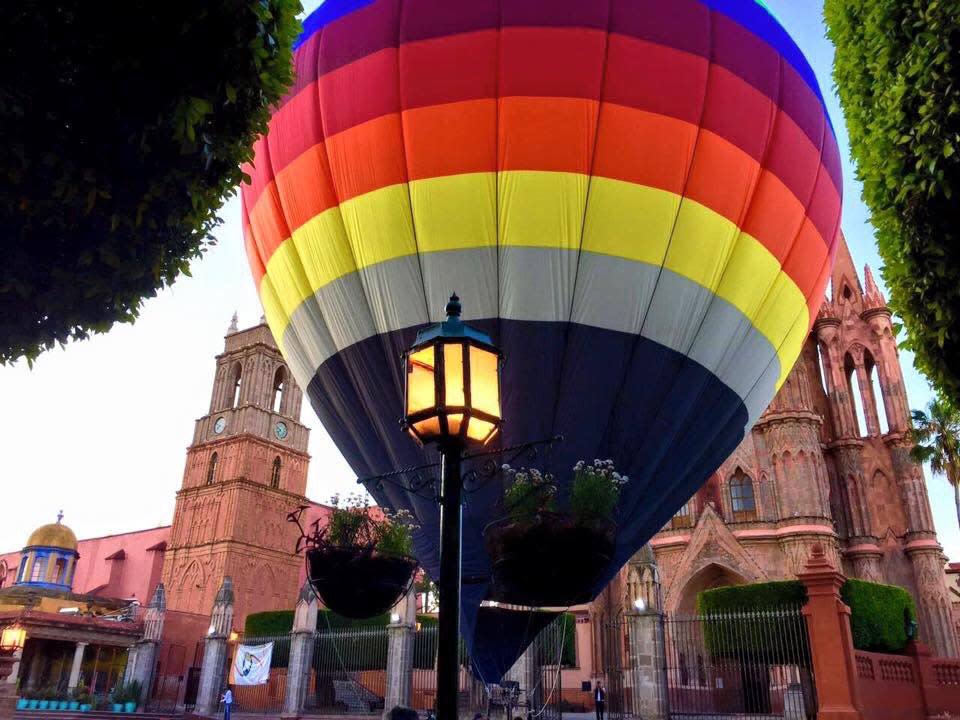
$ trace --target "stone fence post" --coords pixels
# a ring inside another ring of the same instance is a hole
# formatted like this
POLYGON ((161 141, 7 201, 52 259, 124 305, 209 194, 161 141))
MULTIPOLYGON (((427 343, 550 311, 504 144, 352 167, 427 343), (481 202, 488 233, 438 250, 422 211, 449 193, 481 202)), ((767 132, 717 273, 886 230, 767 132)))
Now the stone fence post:
MULTIPOLYGON (((141 687, 140 701, 145 701, 149 699, 157 657, 163 633, 166 606, 164 585, 159 583, 147 608, 144 621, 144 635, 131 649, 124 681, 126 683, 137 681, 141 687)), ((71 674, 71 686, 75 684, 75 680, 71 674)))
POLYGON ((664 617, 657 608, 648 608, 627 616, 628 646, 629 650, 628 667, 630 668, 629 679, 632 696, 631 708, 635 711, 639 711, 645 720, 665 720, 669 719, 668 697, 665 667, 664 617))
POLYGON ((818 720, 861 720, 854 650, 850 626, 850 608, 841 601, 840 590, 846 579, 828 560, 821 545, 815 544, 804 569, 797 577, 806 587, 808 598, 803 610, 806 621, 818 699, 818 720))
POLYGON ((415 635, 416 631, 416 590, 412 587, 409 591, 391 611, 391 620, 387 630, 388 638, 384 718, 389 717, 390 712, 395 706, 410 707, 412 699, 412 685, 415 635))
POLYGON ((319 603, 308 579, 304 584, 299 594, 295 610, 293 627, 290 634, 290 649, 286 680, 286 689, 282 717, 287 718, 298 718, 302 713, 308 690, 317 624, 319 603))
POLYGON ((234 595, 232 577, 226 576, 216 596, 212 610, 210 627, 205 643, 195 713, 202 716, 216 716, 219 707, 220 695, 224 682, 228 649, 228 641, 232 628, 234 605, 234 595))

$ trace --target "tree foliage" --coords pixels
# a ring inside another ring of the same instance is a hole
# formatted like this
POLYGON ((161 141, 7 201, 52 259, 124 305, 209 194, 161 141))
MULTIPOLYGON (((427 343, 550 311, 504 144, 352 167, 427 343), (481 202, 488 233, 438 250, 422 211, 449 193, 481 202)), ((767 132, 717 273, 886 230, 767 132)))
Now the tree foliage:
POLYGON ((929 463, 933 472, 945 475, 948 482, 953 488, 958 521, 960 524, 960 413, 953 404, 942 398, 934 398, 928 405, 926 410, 914 410, 912 414, 913 428, 911 432, 911 439, 915 444, 911 451, 913 459, 921 463, 929 463))
POLYGON ((0 82, 0 218, 0 362, 36 357, 43 349, 136 319, 143 300, 173 282, 210 243, 221 205, 243 178, 240 164, 251 159, 254 139, 266 129, 271 109, 292 81, 291 47, 299 28, 299 0, 221 0, 163 3, 130 0, 122 3, 22 0, 4 14, 3 78, 0 82))
POLYGON ((940 391, 960 400, 960 266, 955 255, 960 246, 960 0, 826 0, 824 5, 829 37, 836 47, 834 77, 846 117, 852 153, 863 188, 863 198, 871 211, 893 310, 903 319, 907 333, 904 345, 915 352, 917 365, 940 391))

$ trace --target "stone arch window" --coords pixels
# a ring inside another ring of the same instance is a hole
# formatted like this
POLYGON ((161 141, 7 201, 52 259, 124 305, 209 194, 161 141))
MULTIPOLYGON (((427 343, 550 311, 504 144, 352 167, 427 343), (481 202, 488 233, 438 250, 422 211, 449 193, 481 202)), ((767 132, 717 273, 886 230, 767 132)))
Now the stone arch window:
POLYGON ((283 405, 283 398, 285 390, 286 380, 286 374, 284 368, 280 366, 277 370, 274 377, 273 386, 272 411, 279 414, 283 405))
POLYGON ((849 285, 844 281, 842 292, 842 296, 845 301, 849 301, 853 298, 853 293, 849 285))
POLYGON ((231 379, 230 385, 231 397, 230 407, 234 408, 238 407, 240 401, 242 378, 242 365, 238 362, 232 366, 230 377, 231 379))
POLYGON ((279 488, 281 469, 281 459, 278 455, 274 460, 272 465, 271 480, 271 488, 279 488))
POLYGON ((693 506, 694 500, 692 497, 676 512, 672 518, 670 523, 671 529, 688 528, 692 527, 694 523, 694 510, 693 506))
POLYGON ((819 343, 816 343, 818 364, 819 376, 821 385, 825 394, 829 394, 829 384, 828 367, 825 356, 827 351, 825 347, 819 343))
POLYGON ((866 428, 866 417, 864 411, 864 405, 860 390, 859 383, 856 377, 856 367, 853 359, 849 351, 844 358, 844 373, 847 385, 847 390, 853 404, 854 414, 855 432, 857 436, 863 436, 866 428))
POLYGON ((738 467, 728 482, 731 505, 731 510, 735 522, 751 521, 757 518, 755 494, 752 479, 738 467))
POLYGON ((214 452, 211 456, 208 465, 206 479, 206 484, 208 485, 213 484, 218 463, 218 453, 214 452))
POLYGON ((886 407, 882 401, 883 395, 880 383, 879 369, 872 355, 869 351, 864 351, 864 365, 869 379, 873 397, 872 400, 879 427, 880 432, 884 434, 889 433, 889 419, 886 413, 886 407), (881 413, 881 406, 883 406, 883 410, 881 413))

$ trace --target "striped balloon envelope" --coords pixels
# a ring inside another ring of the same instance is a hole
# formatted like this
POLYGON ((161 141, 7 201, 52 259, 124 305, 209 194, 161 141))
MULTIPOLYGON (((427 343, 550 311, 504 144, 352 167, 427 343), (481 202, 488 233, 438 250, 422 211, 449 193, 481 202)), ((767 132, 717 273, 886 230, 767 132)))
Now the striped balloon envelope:
MULTIPOLYGON (((763 5, 753 0, 329 0, 307 18, 295 52, 296 81, 258 145, 243 196, 246 248, 268 322, 288 362, 334 441, 360 477, 422 462, 423 454, 399 428, 403 380, 399 357, 423 324, 439 321, 452 290, 464 300, 464 320, 491 335, 504 353, 502 443, 507 445, 564 434, 554 458, 562 485, 576 459, 611 458, 631 479, 621 499, 616 557, 597 589, 673 514, 736 447, 783 382, 799 354, 820 305, 839 235, 842 179, 837 144, 815 76, 796 45, 763 5)), ((501 489, 495 482, 468 496, 465 508, 464 575, 482 579, 489 570, 480 531, 496 514, 501 489)), ((438 509, 434 503, 389 485, 372 489, 379 503, 411 509, 422 526, 415 539, 417 556, 431 573, 437 570, 438 509)), ((465 588, 464 630, 478 658, 487 640, 470 636, 486 586, 482 581, 465 588)))

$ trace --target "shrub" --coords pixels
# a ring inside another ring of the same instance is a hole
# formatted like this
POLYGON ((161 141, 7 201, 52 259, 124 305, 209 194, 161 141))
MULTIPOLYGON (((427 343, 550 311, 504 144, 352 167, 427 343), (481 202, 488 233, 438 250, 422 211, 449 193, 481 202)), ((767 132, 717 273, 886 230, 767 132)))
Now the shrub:
POLYGON ((211 241, 220 208, 244 177, 240 164, 252 159, 252 142, 266 130, 270 112, 292 81, 291 46, 299 30, 299 0, 216 0, 192 3, 162 3, 133 0, 120 3, 20 0, 5 11, 4 80, 0 93, 0 247, 0 363, 23 357, 33 359, 44 349, 136 319, 143 301, 174 281, 211 241))
POLYGON ((901 587, 868 582, 850 578, 841 589, 841 598, 851 609, 851 628, 855 647, 860 650, 890 653, 902 652, 908 640, 907 624, 916 620, 916 611, 913 599, 909 593, 901 587))
POLYGON ((708 617, 703 621, 705 645, 714 657, 748 658, 758 663, 802 664, 810 656, 805 622, 801 616, 790 613, 777 617, 768 616, 769 612, 787 608, 799 608, 807 599, 805 586, 798 581, 779 581, 719 588, 701 592, 697 598, 697 612, 708 617), (769 637, 786 636, 790 640, 782 643, 770 643, 769 637), (753 618, 741 615, 751 611, 764 611, 753 618), (739 613, 734 617, 725 617, 724 613, 739 613))
POLYGON ((411 556, 413 549, 412 531, 416 528, 412 515, 407 510, 400 510, 394 513, 387 511, 378 512, 370 507, 365 496, 360 494, 352 494, 343 502, 338 494, 331 498, 331 513, 328 524, 322 532, 322 539, 331 545, 342 547, 373 547, 382 552, 397 555, 411 556))
POLYGON ((621 488, 628 480, 627 476, 622 476, 616 471, 612 460, 595 460, 590 466, 581 461, 575 465, 570 500, 572 514, 579 525, 595 526, 610 519, 619 500, 621 488))
MULTIPOLYGON (((907 642, 907 623, 916 619, 914 601, 904 588, 849 578, 841 589, 841 599, 851 608, 851 629, 854 647, 859 650, 892 653, 903 652, 907 642)), ((739 611, 766 610, 803 605, 807 599, 805 586, 799 581, 778 581, 712 589, 701 592, 697 599, 697 612, 704 615, 739 611)), ((775 620, 737 620, 740 630, 736 633, 725 633, 724 621, 705 621, 705 638, 709 649, 717 656, 749 655, 761 658, 765 662, 789 662, 786 658, 772 656, 769 651, 761 651, 761 643, 754 643, 750 637, 765 637, 772 633, 788 632, 802 639, 802 649, 808 654, 806 630, 802 620, 788 619, 785 626, 782 618, 775 620), (751 626, 743 633, 744 624, 751 626)))
POLYGON ((516 521, 525 519, 542 512, 555 512, 557 508, 556 496, 557 490, 553 476, 548 473, 542 473, 536 469, 525 469, 515 470, 508 465, 504 465, 502 469, 511 480, 510 484, 504 493, 503 504, 510 518, 516 521))
POLYGON ((960 0, 825 0, 824 13, 829 36, 835 46, 834 78, 846 120, 852 153, 863 188, 863 199, 871 211, 892 308, 903 320, 907 331, 904 346, 915 352, 915 364, 945 396, 960 401, 960 266, 954 258, 960 239, 960 0))
POLYGON ((278 611, 267 611, 249 614, 245 622, 244 633, 245 637, 258 637, 282 635, 290 632, 293 626, 294 610, 280 610, 278 611))

